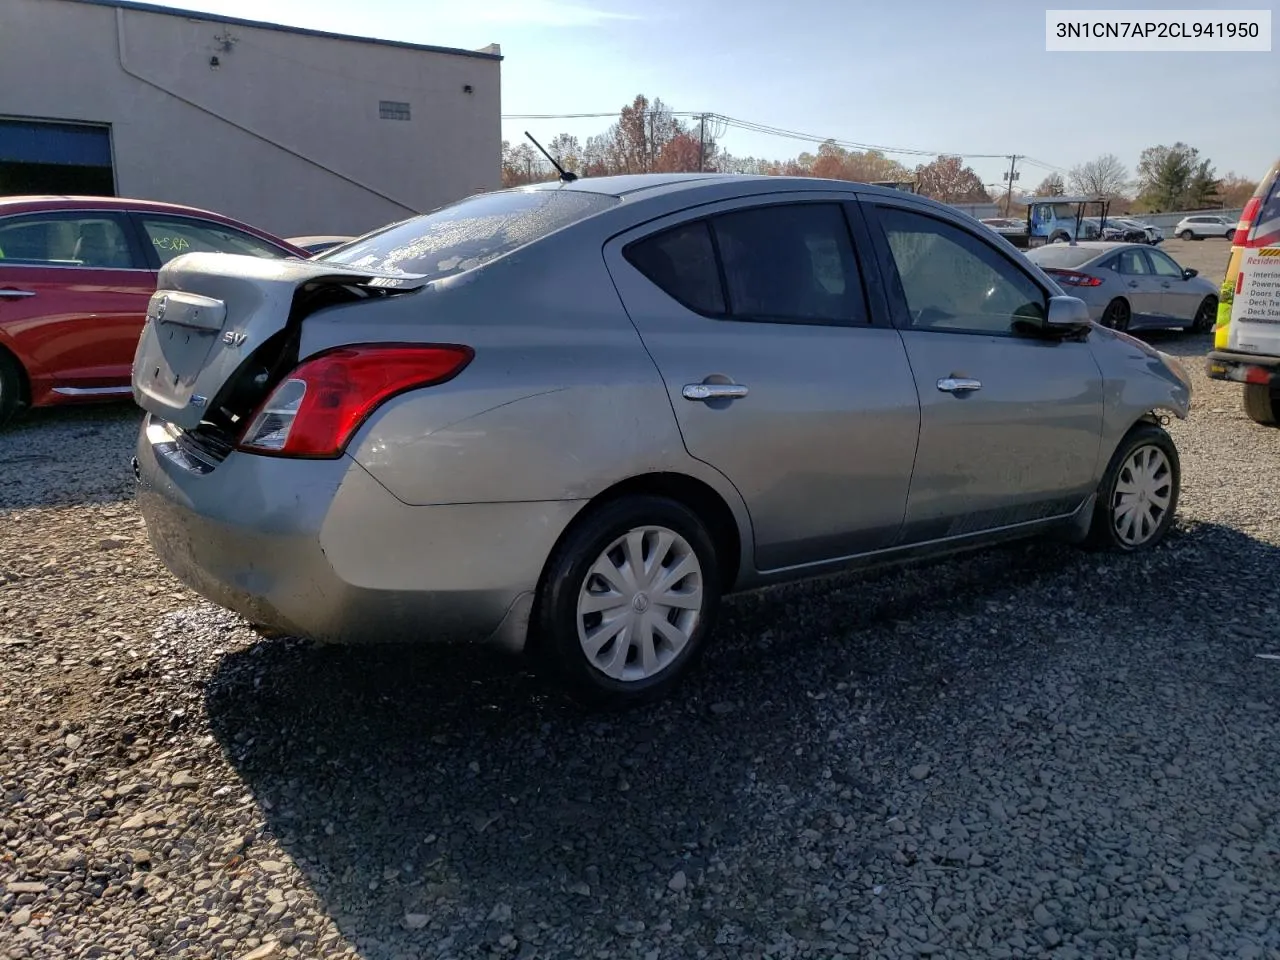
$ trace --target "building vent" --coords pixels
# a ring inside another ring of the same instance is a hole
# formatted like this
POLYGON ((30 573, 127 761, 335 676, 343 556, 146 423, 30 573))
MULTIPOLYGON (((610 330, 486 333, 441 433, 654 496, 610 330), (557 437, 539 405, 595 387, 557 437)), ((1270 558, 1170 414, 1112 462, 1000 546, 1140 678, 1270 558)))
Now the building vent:
POLYGON ((410 104, 406 102, 388 101, 379 101, 379 114, 381 119, 390 120, 400 120, 407 121, 411 119, 410 108, 410 104))

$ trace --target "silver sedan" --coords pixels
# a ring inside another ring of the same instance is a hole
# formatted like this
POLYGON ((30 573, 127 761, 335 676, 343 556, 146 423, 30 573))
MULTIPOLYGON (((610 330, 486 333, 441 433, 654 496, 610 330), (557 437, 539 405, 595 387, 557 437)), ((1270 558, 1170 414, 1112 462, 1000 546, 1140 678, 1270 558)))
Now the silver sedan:
POLYGON ((1184 268, 1162 251, 1137 243, 1082 242, 1074 245, 1064 244, 1048 245, 1028 251, 1026 256, 1055 279, 1057 283, 1087 304, 1091 318, 1110 328, 1125 331, 1142 329, 1178 327, 1198 333, 1208 333, 1214 326, 1218 303, 1217 288, 1191 268, 1184 268))
POLYGON ((479 640, 530 653, 584 699, 625 705, 663 695, 689 670, 709 639, 722 595, 799 578, 1048 534, 1123 552, 1153 548, 1170 529, 1179 497, 1179 454, 1158 416, 1188 414, 1190 382, 1178 363, 1133 338, 1091 324, 1085 307, 1003 239, 952 208, 895 190, 801 178, 657 175, 579 180, 484 194, 384 229, 310 261, 270 261, 222 254, 181 256, 164 267, 134 363, 134 396, 147 412, 134 454, 139 503, 155 550, 179 579, 258 625, 330 642, 479 640))

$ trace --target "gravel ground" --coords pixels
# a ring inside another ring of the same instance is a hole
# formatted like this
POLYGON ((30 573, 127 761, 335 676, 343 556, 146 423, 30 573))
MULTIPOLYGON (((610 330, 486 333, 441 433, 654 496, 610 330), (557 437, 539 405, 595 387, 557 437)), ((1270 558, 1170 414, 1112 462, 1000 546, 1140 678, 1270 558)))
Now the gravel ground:
MULTIPOLYGON (((1199 379, 1191 421, 1170 426, 1184 458, 1184 495, 1177 532, 1150 557, 1100 557, 1050 543, 1019 546, 930 566, 785 588, 733 601, 705 666, 675 700, 623 718, 585 715, 506 659, 471 649, 318 649, 292 640, 260 641, 236 618, 202 602, 171 579, 150 554, 132 500, 128 460, 138 415, 128 407, 32 415, 0 436, 0 948, 10 958, 141 957, 523 957, 829 957, 1280 958, 1280 660, 1259 657, 1280 652, 1280 433, 1253 426, 1240 412, 1239 389, 1199 379)), ((1165 335, 1160 348, 1195 359, 1209 338, 1165 335)))

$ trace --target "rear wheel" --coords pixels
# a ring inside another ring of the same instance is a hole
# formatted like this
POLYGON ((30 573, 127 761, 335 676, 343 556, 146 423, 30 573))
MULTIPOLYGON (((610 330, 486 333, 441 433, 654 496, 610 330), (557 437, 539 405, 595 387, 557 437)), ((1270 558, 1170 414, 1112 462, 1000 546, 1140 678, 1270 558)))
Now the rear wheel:
POLYGON ((1265 384, 1246 384, 1244 388, 1243 407, 1247 416, 1256 423, 1267 426, 1280 425, 1280 390, 1265 384))
POLYGON ((1184 229, 1179 235, 1182 240, 1187 241, 1194 239, 1194 235, 1192 231, 1188 229, 1184 229))
POLYGON ((8 422, 26 401, 23 395, 23 379, 21 369, 16 360, 5 349, 0 349, 0 427, 8 422))
POLYGON ((1131 311, 1128 302, 1122 298, 1117 298, 1109 303, 1102 316, 1102 322, 1103 326, 1123 332, 1128 329, 1131 318, 1131 311))
POLYGON ((1190 328, 1193 333, 1206 333, 1212 330, 1216 322, 1217 308, 1218 302, 1216 297, 1211 295, 1205 297, 1198 309, 1190 328))
POLYGON ((1100 484, 1088 541, 1093 547, 1121 552, 1135 552, 1152 548, 1163 539, 1172 525, 1180 490, 1180 462, 1177 449, 1169 435, 1160 427, 1144 422, 1131 430, 1117 448, 1100 484))
POLYGON ((553 553, 542 578, 535 617, 535 652, 566 684, 573 696, 593 706, 626 707, 661 698, 677 685, 699 657, 714 622, 720 599, 720 574, 715 547, 704 525, 692 511, 674 500, 653 496, 636 496, 604 504, 580 519, 553 553))

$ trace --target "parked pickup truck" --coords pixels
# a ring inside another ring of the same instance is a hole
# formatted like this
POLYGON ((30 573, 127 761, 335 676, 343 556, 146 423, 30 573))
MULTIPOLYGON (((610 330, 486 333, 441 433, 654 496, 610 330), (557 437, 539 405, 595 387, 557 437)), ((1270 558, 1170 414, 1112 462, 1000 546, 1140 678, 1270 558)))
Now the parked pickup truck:
POLYGON ((1280 159, 1262 179, 1244 210, 1233 240, 1231 256, 1220 296, 1213 351, 1207 355, 1207 374, 1212 379, 1240 382, 1244 385, 1243 407, 1247 415, 1257 423, 1280 427, 1280 159))

